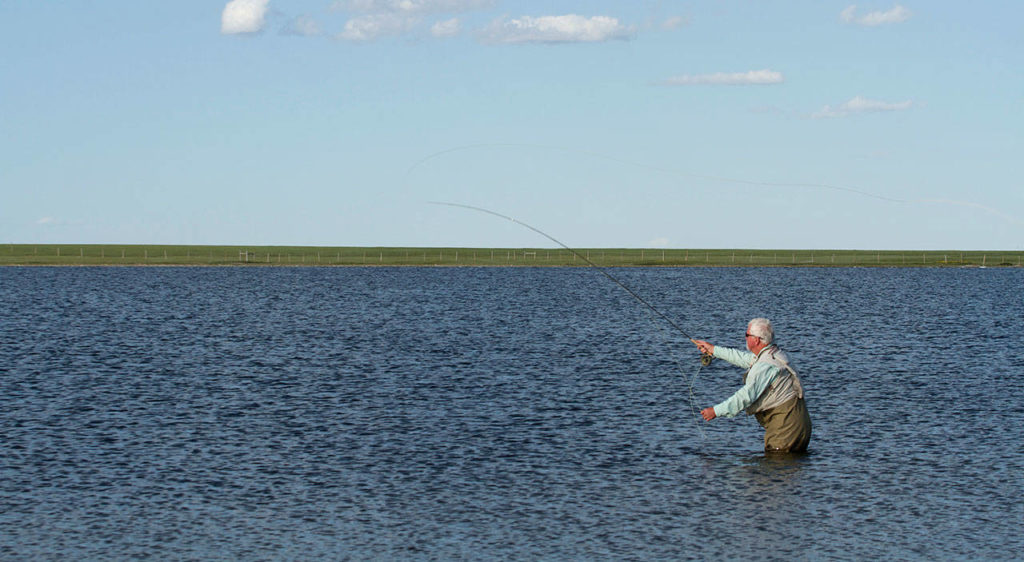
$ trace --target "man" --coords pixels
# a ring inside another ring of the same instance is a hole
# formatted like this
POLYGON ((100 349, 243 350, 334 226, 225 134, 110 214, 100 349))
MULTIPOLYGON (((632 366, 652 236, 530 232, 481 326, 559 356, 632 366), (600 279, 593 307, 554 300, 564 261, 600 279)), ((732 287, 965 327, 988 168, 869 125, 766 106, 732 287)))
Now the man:
POLYGON ((765 428, 765 452, 777 453, 800 452, 806 451, 811 435, 812 426, 803 396, 803 392, 797 373, 789 366, 787 356, 773 343, 774 335, 770 321, 765 318, 754 318, 748 325, 746 332, 746 346, 749 352, 713 345, 705 341, 693 340, 701 352, 726 361, 747 370, 743 376, 744 386, 727 399, 713 407, 705 408, 701 413, 704 419, 709 421, 717 417, 734 417, 744 410, 750 415, 754 415, 761 426, 765 428))

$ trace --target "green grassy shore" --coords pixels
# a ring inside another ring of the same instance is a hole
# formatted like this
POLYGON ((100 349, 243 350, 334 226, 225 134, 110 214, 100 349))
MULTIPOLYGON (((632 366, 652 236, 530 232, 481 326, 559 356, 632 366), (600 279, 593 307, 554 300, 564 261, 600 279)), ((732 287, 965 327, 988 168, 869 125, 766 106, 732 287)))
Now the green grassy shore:
POLYGON ((584 266, 587 262, 581 256, 601 266, 796 266, 805 267, 854 266, 917 267, 956 266, 1021 267, 1023 251, 928 251, 683 249, 576 249, 576 254, 564 249, 526 248, 431 248, 285 246, 222 246, 26 244, 5 244, 0 247, 0 265, 86 266, 90 265, 240 266, 584 266))

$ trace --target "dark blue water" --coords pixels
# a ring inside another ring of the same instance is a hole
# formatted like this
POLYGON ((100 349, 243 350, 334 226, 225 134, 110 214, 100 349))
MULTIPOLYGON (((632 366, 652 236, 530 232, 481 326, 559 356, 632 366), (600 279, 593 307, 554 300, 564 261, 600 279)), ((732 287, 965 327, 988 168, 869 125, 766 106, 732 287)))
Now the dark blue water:
POLYGON ((0 558, 17 560, 158 558, 187 559, 669 559, 774 558, 1019 559, 1024 545, 1024 357, 1024 270, 1012 269, 627 269, 612 272, 694 336, 740 347, 747 319, 767 315, 803 379, 816 432, 806 457, 764 457, 761 430, 751 417, 698 422, 693 411, 724 399, 741 384, 738 369, 717 361, 697 376, 692 406, 688 386, 699 365, 695 347, 594 269, 284 268, 2 268, 0 280, 0 558))

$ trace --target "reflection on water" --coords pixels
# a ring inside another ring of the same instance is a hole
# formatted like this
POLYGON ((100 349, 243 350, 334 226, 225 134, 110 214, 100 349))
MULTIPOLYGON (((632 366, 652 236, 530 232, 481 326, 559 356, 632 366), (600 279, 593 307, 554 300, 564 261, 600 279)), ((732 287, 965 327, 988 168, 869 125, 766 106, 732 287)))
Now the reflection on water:
MULTIPOLYGON (((1015 382, 1023 366, 1021 270, 635 269, 615 273, 697 337, 739 347, 750 317, 770 316, 804 383, 816 430, 807 455, 764 455, 760 426, 750 417, 696 421, 688 388, 698 363, 694 348, 613 284, 586 269, 368 269, 0 268, 0 554, 4 559, 209 558, 812 558, 1013 558, 1020 555, 1024 480, 1024 389, 1015 382)), ((718 361, 701 371, 693 387, 697 408, 722 400, 740 385, 738 369, 718 361)))

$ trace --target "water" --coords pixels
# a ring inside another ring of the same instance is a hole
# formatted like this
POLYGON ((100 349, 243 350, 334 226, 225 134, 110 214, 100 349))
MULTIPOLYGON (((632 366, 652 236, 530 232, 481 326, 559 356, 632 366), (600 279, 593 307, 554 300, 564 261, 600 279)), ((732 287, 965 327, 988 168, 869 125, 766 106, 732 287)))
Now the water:
POLYGON ((803 379, 815 429, 808 456, 765 458, 760 427, 749 417, 698 422, 694 411, 722 400, 740 385, 738 369, 719 361, 699 372, 691 405, 688 386, 699 365, 694 346, 593 269, 287 268, 2 268, 0 277, 0 557, 16 560, 161 558, 184 559, 667 559, 776 558, 1019 559, 1024 543, 1024 389, 1022 269, 625 269, 612 272, 692 334, 722 345, 741 346, 748 318, 768 315, 803 379))

